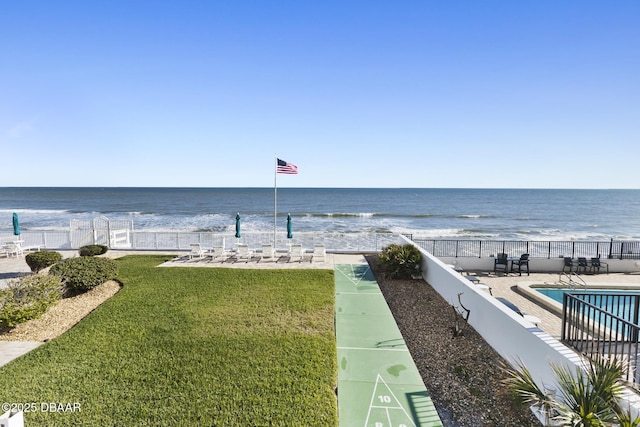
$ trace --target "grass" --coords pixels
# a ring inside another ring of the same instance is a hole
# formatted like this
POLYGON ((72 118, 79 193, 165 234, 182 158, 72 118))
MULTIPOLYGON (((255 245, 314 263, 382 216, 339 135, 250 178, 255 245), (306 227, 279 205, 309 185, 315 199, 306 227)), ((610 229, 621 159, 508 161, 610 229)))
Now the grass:
POLYGON ((155 256, 131 256, 118 260, 123 289, 67 333, 0 369, 3 402, 37 402, 38 411, 25 414, 25 425, 191 425, 264 426, 278 425, 337 426, 335 337, 333 323, 334 280, 332 270, 263 270, 184 268, 154 268, 169 257, 155 256), (41 402, 80 404, 80 412, 42 412, 41 402))

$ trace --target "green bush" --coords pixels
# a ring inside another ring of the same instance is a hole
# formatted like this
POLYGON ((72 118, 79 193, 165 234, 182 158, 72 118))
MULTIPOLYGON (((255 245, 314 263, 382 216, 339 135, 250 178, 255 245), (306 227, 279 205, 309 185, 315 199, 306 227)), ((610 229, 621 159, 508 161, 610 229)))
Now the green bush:
POLYGON ((58 252, 54 251, 38 251, 26 255, 25 260, 32 272, 36 273, 44 269, 53 265, 62 260, 62 254, 58 252))
POLYGON ((409 244, 402 245, 396 244, 391 244, 383 249, 379 257, 385 271, 390 278, 405 279, 410 279, 412 276, 421 274, 421 268, 422 255, 416 246, 409 244))
POLYGON ((115 260, 107 258, 85 257, 80 257, 76 258, 70 258, 53 266, 49 272, 61 277, 66 286, 73 290, 89 290, 110 280, 115 279, 118 273, 118 267, 115 260))
POLYGON ((87 245, 80 248, 79 247, 79 252, 80 256, 92 256, 101 255, 107 252, 109 248, 105 245, 87 245))
POLYGON ((10 328, 34 318, 38 317, 44 313, 59 300, 63 293, 64 288, 59 277, 48 275, 27 275, 9 282, 8 286, 0 291, 0 324, 10 328))

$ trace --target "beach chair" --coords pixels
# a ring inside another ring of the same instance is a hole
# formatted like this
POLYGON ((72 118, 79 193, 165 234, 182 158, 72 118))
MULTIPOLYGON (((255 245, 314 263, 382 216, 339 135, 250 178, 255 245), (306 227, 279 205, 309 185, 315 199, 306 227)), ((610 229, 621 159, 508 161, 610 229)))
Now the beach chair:
POLYGON ((600 272, 600 268, 605 267, 606 267, 606 271, 608 275, 609 273, 609 268, 607 263, 600 261, 600 257, 594 257, 596 258, 591 258, 590 263, 591 268, 591 272, 600 272))
POLYGON ((513 260, 511 266, 511 272, 515 272, 515 268, 517 265, 517 271, 521 277, 522 273, 523 267, 527 267, 526 268, 527 275, 530 275, 529 270, 529 254, 522 254, 520 258, 517 260, 513 260))
POLYGON ((262 250, 261 254, 260 261, 267 260, 275 261, 275 250, 271 244, 265 244, 263 245, 262 246, 262 250))
POLYGON ((314 262, 320 259, 322 259, 322 261, 324 261, 326 257, 326 252, 325 248, 323 244, 316 244, 315 246, 314 244, 314 249, 312 255, 312 262, 314 262))
POLYGON ((196 243, 194 244, 190 244, 190 245, 191 250, 189 254, 189 258, 191 261, 194 257, 203 258, 206 254, 206 250, 204 250, 200 244, 196 243))
POLYGON ((503 272, 506 274, 508 271, 508 258, 507 254, 503 253, 498 253, 494 261, 494 273, 503 272))
POLYGON ((229 255, 227 251, 221 246, 217 246, 219 247, 213 247, 211 250, 209 255, 211 256, 213 262, 214 261, 219 259, 222 263, 223 262, 227 259, 229 255))
POLYGON ((301 244, 293 244, 290 246, 289 255, 289 262, 293 262, 294 259, 298 259, 299 262, 302 262, 304 259, 304 251, 301 244))
POLYGON ((6 244, 6 248, 7 256, 9 257, 13 255, 17 257, 25 255, 24 254, 21 244, 16 242, 9 242, 6 244))
POLYGON ((236 261, 245 260, 248 262, 250 261, 252 257, 252 253, 249 248, 246 244, 237 244, 236 247, 236 251, 235 255, 236 261))

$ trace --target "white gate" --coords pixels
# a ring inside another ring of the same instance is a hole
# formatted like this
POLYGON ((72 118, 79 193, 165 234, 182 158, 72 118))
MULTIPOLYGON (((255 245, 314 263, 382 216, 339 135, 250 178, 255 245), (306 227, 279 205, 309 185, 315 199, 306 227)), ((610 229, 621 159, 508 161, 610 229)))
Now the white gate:
POLYGON ((72 248, 79 248, 86 245, 97 244, 104 245, 114 249, 122 249, 131 248, 131 233, 133 230, 133 222, 126 220, 112 220, 102 215, 91 220, 71 220, 70 225, 70 242, 72 248))

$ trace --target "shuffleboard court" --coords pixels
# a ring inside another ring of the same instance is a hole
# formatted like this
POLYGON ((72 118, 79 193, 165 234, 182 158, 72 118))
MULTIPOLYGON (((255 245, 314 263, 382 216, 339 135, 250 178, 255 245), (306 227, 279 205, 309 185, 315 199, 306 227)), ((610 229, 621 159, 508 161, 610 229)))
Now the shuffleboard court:
POLYGON ((374 277, 367 264, 338 264, 335 268, 336 294, 336 329, 338 368, 338 402, 340 427, 408 427, 443 426, 440 419, 390 310, 374 277))

